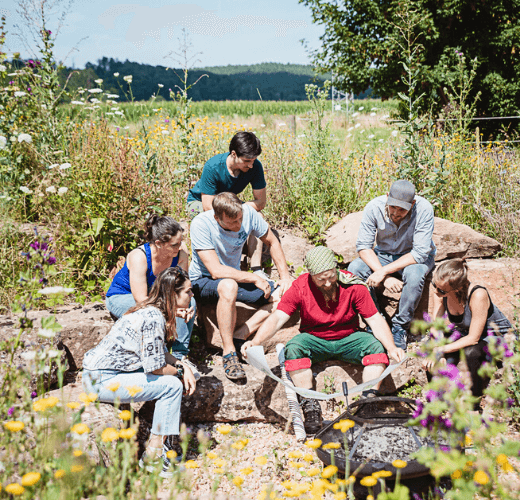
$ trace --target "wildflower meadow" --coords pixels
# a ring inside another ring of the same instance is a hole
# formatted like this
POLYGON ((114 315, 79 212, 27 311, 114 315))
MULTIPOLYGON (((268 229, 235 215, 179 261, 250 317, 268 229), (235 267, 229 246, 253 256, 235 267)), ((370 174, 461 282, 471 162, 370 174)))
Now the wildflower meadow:
MULTIPOLYGON (((197 498, 197 490, 205 498, 303 498, 403 500, 452 499, 517 499, 520 488, 520 442, 518 438, 520 394, 518 344, 498 337, 489 346, 489 356, 482 373, 500 374, 486 391, 487 412, 474 415, 468 379, 456 368, 439 368, 419 399, 413 422, 423 435, 447 445, 422 448, 415 458, 429 467, 437 487, 419 496, 400 483, 400 471, 407 463, 398 459, 392 465, 394 472, 384 471, 362 478, 350 469, 341 474, 335 464, 325 466, 314 452, 319 447, 333 453, 348 441, 325 443, 313 439, 299 444, 288 428, 264 429, 265 454, 249 453, 255 435, 240 423, 182 429, 181 455, 168 457, 177 462, 173 479, 163 481, 157 472, 145 472, 137 467, 137 423, 133 409, 114 404, 112 420, 97 433, 83 422, 85 413, 100 406, 95 394, 81 394, 77 400, 67 400, 63 387, 68 364, 54 337, 61 328, 52 312, 56 306, 68 302, 101 301, 116 263, 140 242, 142 223, 152 211, 186 221, 185 202, 188 190, 199 177, 206 159, 226 151, 231 138, 238 130, 251 130, 260 137, 268 190, 266 217, 272 226, 290 228, 316 243, 323 240, 325 231, 343 216, 362 209, 371 198, 386 193, 393 179, 405 177, 415 180, 418 191, 433 203, 437 216, 463 223, 500 241, 505 256, 520 256, 520 160, 512 142, 492 142, 464 122, 448 127, 425 116, 412 123, 399 118, 397 101, 366 100, 345 104, 337 110, 330 104, 328 87, 307 86, 307 102, 289 103, 263 102, 191 102, 188 88, 164 89, 158 81, 149 102, 135 102, 131 96, 132 75, 119 75, 121 94, 105 92, 102 79, 72 93, 59 80, 52 32, 44 27, 40 34, 41 54, 37 60, 8 59, 3 47, 6 38, 5 19, 0 27, 0 234, 0 306, 4 313, 17 313, 20 320, 18 336, 3 340, 0 348, 5 355, 0 378, 0 498, 77 499, 197 498), (14 361, 28 331, 37 335, 19 366, 14 361), (35 329, 31 312, 40 308, 50 312, 35 329), (61 390, 61 397, 46 395, 50 386, 61 390), (174 100, 167 103, 158 97, 167 90, 174 100), (130 102, 120 104, 118 100, 126 92, 130 102)), ((428 319, 414 326, 422 334, 447 328, 428 319)), ((431 339, 414 355, 431 358, 440 341, 431 339)), ((342 419, 334 427, 346 434, 353 422, 342 419)), ((136 395, 142 388, 126 388, 136 395)))

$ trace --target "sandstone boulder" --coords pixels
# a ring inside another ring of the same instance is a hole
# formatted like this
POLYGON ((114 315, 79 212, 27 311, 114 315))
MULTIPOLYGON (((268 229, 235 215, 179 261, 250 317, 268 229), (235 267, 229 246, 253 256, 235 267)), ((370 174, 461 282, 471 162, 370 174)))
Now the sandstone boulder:
MULTIPOLYGON (((199 305, 197 313, 198 317, 199 325, 202 324, 206 333, 206 343, 213 347, 222 348, 222 343, 220 333, 217 325, 216 310, 216 305, 199 305)), ((272 352, 278 343, 286 343, 299 332, 299 315, 294 315, 286 324, 264 347, 267 352, 272 352)), ((237 314, 236 329, 241 326, 259 309, 267 312, 272 310, 273 306, 270 304, 257 308, 245 303, 237 302, 236 305, 237 314)))
MULTIPOLYGON (((433 240, 437 248, 437 254, 435 260, 439 261, 452 258, 475 258, 490 257, 494 255, 501 249, 501 245, 495 240, 479 233, 467 226, 436 217, 435 218, 435 227, 433 235, 433 240)), ((356 243, 359 228, 362 218, 362 212, 357 212, 348 215, 332 226, 326 233, 326 245, 337 254, 343 256, 345 262, 350 262, 357 258, 356 243)))
POLYGON ((287 230, 278 230, 277 233, 289 267, 290 272, 293 274, 300 274, 304 266, 304 257, 309 250, 313 248, 313 245, 303 238, 295 235, 287 230))

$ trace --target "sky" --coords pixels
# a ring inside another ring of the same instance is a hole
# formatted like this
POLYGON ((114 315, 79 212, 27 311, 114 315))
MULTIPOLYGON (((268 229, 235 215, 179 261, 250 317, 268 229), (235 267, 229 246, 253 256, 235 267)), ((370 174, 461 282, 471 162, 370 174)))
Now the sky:
POLYGON ((112 0, 74 0, 60 29, 59 17, 66 7, 69 0, 2 0, 0 10, 7 18, 7 53, 20 52, 23 58, 36 57, 34 40, 26 26, 40 26, 40 20, 33 17, 36 10, 30 13, 32 20, 24 20, 19 14, 19 3, 36 6, 44 2, 48 7, 47 29, 58 34, 55 47, 56 58, 69 66, 82 69, 88 61, 94 63, 104 56, 111 58, 155 65, 171 66, 177 57, 171 55, 172 51, 178 51, 184 27, 192 44, 191 53, 195 67, 252 64, 267 62, 310 64, 308 50, 318 48, 323 28, 312 23, 310 9, 295 0, 197 0, 193 4, 175 0, 144 0, 134 3, 122 3, 112 0), (301 44, 301 39, 307 40, 307 49, 301 44))

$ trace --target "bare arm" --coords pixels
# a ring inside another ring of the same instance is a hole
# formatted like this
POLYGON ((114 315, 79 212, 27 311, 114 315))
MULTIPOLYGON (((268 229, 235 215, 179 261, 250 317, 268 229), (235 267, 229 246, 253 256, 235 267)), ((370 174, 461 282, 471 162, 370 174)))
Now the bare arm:
POLYGON ((253 188, 253 193, 254 199, 255 200, 246 202, 249 205, 259 212, 265 208, 266 202, 266 188, 262 188, 264 189, 254 190, 253 188))
POLYGON ((288 269, 286 259, 280 243, 269 227, 267 234, 261 238, 262 242, 270 247, 271 255, 280 276, 280 281, 279 281, 281 296, 287 290, 288 290, 294 280, 291 276, 288 269))
POLYGON ((373 332, 373 334, 382 344, 387 351, 389 356, 398 362, 402 360, 406 356, 404 350, 396 347, 391 331, 386 321, 380 313, 378 313, 368 318, 364 318, 364 321, 369 325, 373 332))
POLYGON ((262 324, 255 336, 251 341, 247 341, 242 347, 241 351, 243 356, 247 358, 247 349, 250 347, 261 345, 272 337, 288 320, 290 316, 284 312, 279 310, 275 310, 262 324))
POLYGON ((146 256, 140 249, 135 249, 130 252, 127 258, 127 264, 129 271, 130 286, 131 292, 136 302, 140 302, 146 299, 148 294, 148 289, 146 273, 147 271, 147 263, 146 256))
POLYGON ((183 241, 180 248, 178 262, 177 266, 181 268, 185 271, 188 272, 188 252, 187 247, 184 241, 183 241))
POLYGON ((213 209, 212 204, 212 202, 215 196, 213 195, 209 195, 202 193, 201 198, 203 210, 204 211, 212 210, 213 209))
POLYGON ((197 251, 199 257, 206 268, 207 268, 211 275, 212 279, 230 278, 240 283, 253 283, 256 285, 260 280, 265 282, 262 278, 255 274, 238 270, 220 263, 216 250, 210 249, 208 250, 201 250, 197 251))
POLYGON ((448 353, 455 352, 463 348, 474 345, 478 343, 485 328, 488 310, 490 305, 489 297, 486 291, 482 289, 478 289, 472 294, 469 306, 472 314, 472 317, 468 335, 461 338, 449 344, 440 347, 439 350, 444 353, 448 353))

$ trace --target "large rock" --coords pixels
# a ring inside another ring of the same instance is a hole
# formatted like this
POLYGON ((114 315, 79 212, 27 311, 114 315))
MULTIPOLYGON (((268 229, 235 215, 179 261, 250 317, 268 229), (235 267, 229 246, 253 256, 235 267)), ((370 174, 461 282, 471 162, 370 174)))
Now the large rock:
POLYGON ((303 238, 295 235, 287 230, 279 230, 277 233, 289 267, 290 272, 294 274, 301 274, 304 267, 304 258, 307 252, 313 248, 313 245, 303 238))
MULTIPOLYGON (((217 325, 216 308, 214 303, 209 305, 199 305, 198 310, 198 318, 199 324, 203 324, 206 334, 206 343, 213 347, 222 348, 222 342, 220 332, 217 325)), ((290 319, 283 328, 276 333, 264 346, 266 352, 272 352, 278 343, 286 343, 299 332, 299 317, 296 313, 290 319)), ((237 317, 236 326, 237 330, 241 326, 258 310, 270 311, 274 308, 272 304, 268 304, 259 308, 240 302, 236 302, 237 317)))
MULTIPOLYGON (((437 248, 436 261, 454 258, 475 258, 490 257, 494 255, 501 249, 501 245, 495 240, 479 233, 465 225, 451 222, 447 220, 435 217, 435 227, 433 235, 433 240, 437 248)), ((326 233, 326 245, 336 253, 343 256, 345 262, 350 262, 357 258, 356 243, 359 228, 362 218, 362 212, 357 212, 348 215, 332 226, 326 233)))

